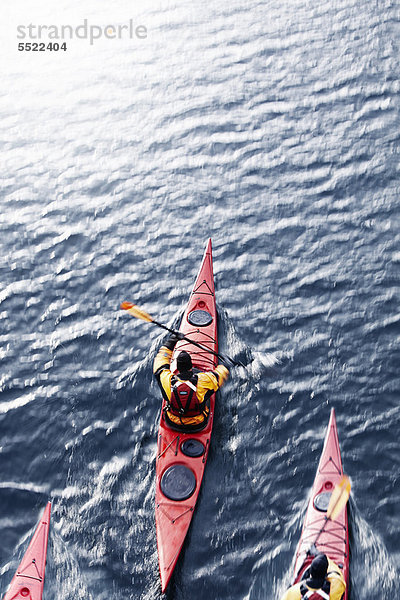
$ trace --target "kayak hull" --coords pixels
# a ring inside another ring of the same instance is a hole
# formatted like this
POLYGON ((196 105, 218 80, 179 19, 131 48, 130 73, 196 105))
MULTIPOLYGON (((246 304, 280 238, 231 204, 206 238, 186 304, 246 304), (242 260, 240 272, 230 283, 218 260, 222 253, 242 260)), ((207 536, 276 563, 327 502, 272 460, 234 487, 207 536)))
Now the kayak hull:
MULTIPOLYGON (((299 582, 302 578, 304 572, 310 565, 315 555, 315 551, 310 554, 307 554, 314 542, 320 530, 325 523, 325 517, 330 495, 343 476, 343 469, 336 422, 335 410, 332 409, 321 456, 313 485, 301 536, 296 552, 293 584, 299 582)), ((334 521, 328 521, 324 530, 321 534, 316 545, 316 551, 324 553, 341 568, 346 584, 346 590, 342 600, 348 600, 349 564, 349 542, 347 504, 334 521)))
MULTIPOLYGON (((155 517, 156 523, 157 543, 162 592, 166 589, 175 567, 191 521, 200 490, 208 455, 213 424, 215 401, 215 393, 210 400, 210 414, 206 427, 199 432, 184 432, 170 428, 163 417, 165 405, 164 401, 159 425, 156 466, 155 517), (188 484, 187 493, 180 499, 174 499, 168 489, 169 473, 173 479, 180 468, 184 479, 182 485, 188 484), (188 451, 192 454, 194 448, 196 456, 189 456, 188 451)), ((216 352, 218 351, 217 330, 217 316, 214 283, 211 240, 208 241, 201 266, 180 325, 179 330, 190 338, 216 352)), ((194 367, 203 370, 211 370, 218 364, 215 356, 183 340, 177 343, 172 357, 171 370, 176 371, 176 357, 181 350, 186 350, 191 356, 194 367)))
POLYGON ((44 511, 41 519, 37 526, 33 536, 6 593, 2 600, 41 600, 43 592, 47 551, 48 539, 50 522, 51 504, 49 501, 44 511))

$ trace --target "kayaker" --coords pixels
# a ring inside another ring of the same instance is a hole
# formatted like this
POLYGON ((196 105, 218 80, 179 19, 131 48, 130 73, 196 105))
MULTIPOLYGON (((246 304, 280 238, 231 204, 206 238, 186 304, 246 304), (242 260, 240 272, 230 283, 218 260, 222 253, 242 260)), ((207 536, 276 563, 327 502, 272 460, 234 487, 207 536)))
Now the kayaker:
POLYGON ((340 600, 346 588, 346 584, 342 573, 339 567, 330 559, 326 555, 321 553, 316 556, 313 560, 306 578, 289 588, 282 597, 281 600, 340 600))
POLYGON ((224 364, 220 364, 211 371, 199 372, 193 370, 192 360, 188 352, 182 350, 177 356, 177 367, 178 373, 174 374, 170 369, 170 365, 173 351, 177 342, 181 337, 172 333, 158 352, 154 360, 153 371, 166 402, 166 409, 164 413, 164 417, 168 425, 182 430, 191 431, 201 430, 206 424, 209 416, 209 398, 222 386, 229 376, 229 371, 224 364))

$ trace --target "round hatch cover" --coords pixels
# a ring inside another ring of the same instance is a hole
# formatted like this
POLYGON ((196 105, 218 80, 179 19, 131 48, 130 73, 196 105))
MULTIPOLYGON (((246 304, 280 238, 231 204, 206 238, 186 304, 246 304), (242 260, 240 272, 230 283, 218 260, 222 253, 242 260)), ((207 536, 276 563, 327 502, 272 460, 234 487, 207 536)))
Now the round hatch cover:
POLYGON ((332 492, 321 492, 321 493, 317 495, 314 499, 314 507, 318 510, 322 512, 326 512, 328 508, 329 503, 331 496, 332 492))
POLYGON ((190 457, 199 457, 203 455, 205 448, 202 442, 194 438, 190 438, 185 440, 181 445, 181 451, 186 455, 190 457))
POLYGON ((188 320, 191 325, 201 327, 209 325, 212 323, 213 319, 210 313, 205 310, 201 310, 197 309, 188 314, 188 320))
POLYGON ((184 465, 176 464, 168 468, 164 473, 161 479, 160 486, 163 493, 166 497, 172 500, 179 501, 188 499, 193 493, 196 487, 196 480, 192 471, 184 465))

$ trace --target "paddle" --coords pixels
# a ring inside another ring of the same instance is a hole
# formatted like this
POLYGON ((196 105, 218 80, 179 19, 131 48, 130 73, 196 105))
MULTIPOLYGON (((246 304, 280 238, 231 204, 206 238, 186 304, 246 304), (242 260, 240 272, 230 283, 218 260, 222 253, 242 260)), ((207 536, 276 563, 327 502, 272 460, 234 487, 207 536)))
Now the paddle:
POLYGON ((130 302, 125 301, 121 303, 120 308, 127 311, 128 313, 137 318, 154 324, 176 335, 179 340, 185 340, 201 349, 214 355, 226 362, 230 362, 234 366, 245 366, 241 361, 235 361, 229 357, 216 352, 205 346, 187 337, 178 331, 170 328, 154 319, 146 312, 130 302))
POLYGON ((350 495, 351 485, 349 478, 345 475, 343 475, 339 483, 335 487, 332 493, 325 517, 325 522, 312 545, 315 546, 320 536, 324 531, 328 521, 334 521, 345 507, 350 495))

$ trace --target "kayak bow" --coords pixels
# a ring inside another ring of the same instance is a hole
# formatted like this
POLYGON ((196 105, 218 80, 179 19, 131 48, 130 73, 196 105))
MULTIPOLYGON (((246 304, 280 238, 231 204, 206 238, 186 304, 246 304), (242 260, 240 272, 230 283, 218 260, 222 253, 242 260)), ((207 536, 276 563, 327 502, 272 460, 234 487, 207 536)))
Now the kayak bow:
MULTIPOLYGON (((159 427, 156 466, 155 514, 158 552, 162 591, 166 590, 176 564, 191 521, 199 493, 208 455, 214 416, 215 394, 210 398, 210 414, 206 427, 198 432, 183 432, 172 429, 164 422, 162 410, 159 427)), ((217 331, 217 318, 214 283, 211 240, 209 239, 200 269, 179 328, 180 332, 214 352, 218 352, 217 331)), ((217 358, 205 350, 195 346, 186 340, 182 340, 177 343, 172 357, 171 370, 176 372, 176 357, 182 349, 190 353, 194 367, 203 370, 211 370, 217 365, 217 358)), ((166 407, 164 399, 162 409, 166 407)))
POLYGON ((41 600, 43 592, 47 551, 51 508, 51 504, 49 501, 37 526, 33 536, 6 593, 2 600, 41 600))
POLYGON ((341 504, 328 520, 327 513, 332 507, 331 498, 335 488, 340 492, 342 487, 348 485, 348 493, 350 487, 347 479, 344 475, 338 438, 335 411, 332 407, 330 418, 323 449, 312 490, 300 540, 296 551, 293 583, 299 583, 305 571, 310 565, 317 552, 323 552, 341 568, 346 584, 346 589, 342 600, 348 600, 349 564, 349 546, 347 500, 341 504))

